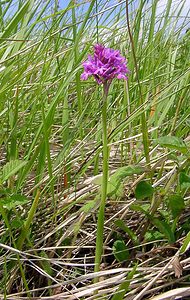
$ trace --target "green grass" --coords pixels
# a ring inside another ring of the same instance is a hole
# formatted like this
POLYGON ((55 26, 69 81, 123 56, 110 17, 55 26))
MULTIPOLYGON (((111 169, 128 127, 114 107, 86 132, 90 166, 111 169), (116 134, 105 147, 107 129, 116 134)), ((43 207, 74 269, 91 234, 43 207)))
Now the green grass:
POLYGON ((190 17, 189 10, 180 14, 184 1, 174 9, 171 0, 167 1, 166 9, 157 16, 160 1, 139 1, 137 10, 134 0, 129 1, 127 15, 124 1, 105 1, 101 0, 83 1, 73 1, 64 9, 58 9, 58 1, 0 1, 0 119, 1 123, 0 138, 0 265, 0 299, 16 299, 16 295, 28 297, 45 297, 60 293, 67 299, 72 295, 77 299, 111 299, 118 289, 118 299, 128 299, 132 295, 137 300, 139 292, 148 299, 155 294, 189 285, 188 264, 185 260, 190 230, 189 208, 190 192, 190 137, 190 114, 189 101, 190 79, 190 33, 187 29, 190 17), (115 80, 110 87, 107 102, 107 139, 109 150, 109 179, 107 185, 103 238, 104 242, 100 273, 94 274, 96 229, 102 188, 102 90, 93 79, 81 82, 82 63, 93 50, 93 45, 98 42, 119 50, 127 59, 130 72, 128 83, 115 80), (182 246, 179 256, 183 270, 180 280, 167 268, 165 277, 160 275, 167 262, 172 261, 182 246))

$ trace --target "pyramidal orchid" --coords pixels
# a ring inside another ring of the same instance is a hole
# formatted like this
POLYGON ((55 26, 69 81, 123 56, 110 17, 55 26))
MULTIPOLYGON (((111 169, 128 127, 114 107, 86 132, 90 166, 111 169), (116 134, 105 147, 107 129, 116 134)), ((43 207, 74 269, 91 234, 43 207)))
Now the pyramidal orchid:
MULTIPOLYGON (((98 272, 100 269, 101 260, 103 252, 103 235, 104 229, 105 207, 107 195, 108 173, 108 169, 109 155, 107 139, 107 99, 109 88, 111 83, 114 78, 127 80, 127 74, 130 72, 127 68, 127 62, 125 58, 121 56, 120 51, 109 48, 104 47, 103 45, 98 44, 94 46, 94 56, 88 55, 88 59, 83 63, 84 71, 81 76, 81 80, 87 80, 89 76, 93 76, 99 85, 103 84, 103 95, 102 118, 102 134, 103 156, 103 172, 102 181, 101 198, 98 216, 97 226, 96 243, 95 264, 94 271, 98 272)), ((98 277, 95 277, 94 283, 98 282, 98 277)))
POLYGON ((121 55, 119 50, 115 50, 110 48, 103 47, 105 46, 98 44, 94 46, 94 56, 88 55, 88 59, 84 62, 83 63, 84 71, 81 76, 81 80, 87 80, 89 76, 94 76, 98 84, 104 84, 107 82, 111 83, 111 82, 114 78, 127 80, 127 76, 125 75, 130 72, 127 68, 127 63, 126 59, 122 56, 121 55))

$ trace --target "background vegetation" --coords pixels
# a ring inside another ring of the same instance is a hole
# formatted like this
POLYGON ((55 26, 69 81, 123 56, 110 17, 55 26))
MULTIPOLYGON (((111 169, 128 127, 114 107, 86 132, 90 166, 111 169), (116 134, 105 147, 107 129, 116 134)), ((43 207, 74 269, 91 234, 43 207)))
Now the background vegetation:
POLYGON ((190 239, 190 216, 189 212, 190 190, 190 135, 190 109, 189 105, 190 67, 190 36, 189 25, 190 15, 185 0, 175 7, 170 0, 163 7, 163 1, 155 0, 107 1, 101 0, 73 1, 60 7, 58 1, 42 1, 34 0, 22 1, 0 0, 0 118, 1 122, 0 139, 0 279, 0 299, 21 299, 40 296, 44 299, 148 299, 162 293, 169 292, 154 299, 171 299, 171 294, 190 296, 188 246, 190 239), (81 82, 82 64, 97 42, 119 50, 128 60, 128 67, 131 71, 128 82, 115 80, 111 86, 108 99, 108 141, 110 150, 108 191, 104 235, 104 252, 100 273, 93 273, 94 262, 97 216, 101 190, 102 156, 101 131, 102 88, 92 79, 81 82), (98 283, 92 283, 95 276, 100 276, 98 283), (126 4, 130 12, 127 17, 126 4))

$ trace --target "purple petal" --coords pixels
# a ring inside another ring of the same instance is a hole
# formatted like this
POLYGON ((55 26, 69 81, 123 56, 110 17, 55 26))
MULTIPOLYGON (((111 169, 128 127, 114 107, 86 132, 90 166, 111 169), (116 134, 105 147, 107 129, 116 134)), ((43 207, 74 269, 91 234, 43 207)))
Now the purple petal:
POLYGON ((119 79, 123 79, 127 80, 128 79, 126 75, 125 77, 125 75, 120 73, 120 74, 117 75, 118 80, 119 79))
POLYGON ((83 80, 87 80, 89 76, 89 74, 85 72, 83 73, 82 73, 80 77, 82 81, 83 80))

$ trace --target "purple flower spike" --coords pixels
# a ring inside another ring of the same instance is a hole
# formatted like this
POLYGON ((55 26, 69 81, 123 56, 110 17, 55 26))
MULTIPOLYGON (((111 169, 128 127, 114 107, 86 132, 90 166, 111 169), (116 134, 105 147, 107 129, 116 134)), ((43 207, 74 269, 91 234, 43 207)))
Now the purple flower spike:
POLYGON ((120 51, 109 48, 104 47, 103 45, 98 44, 94 46, 94 55, 93 57, 89 55, 87 60, 83 63, 84 71, 81 76, 81 80, 87 80, 89 76, 94 76, 94 77, 98 83, 98 84, 111 83, 112 79, 114 78, 123 79, 127 80, 128 79, 126 75, 129 71, 126 66, 127 62, 125 58, 121 56, 120 51))

